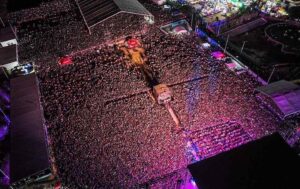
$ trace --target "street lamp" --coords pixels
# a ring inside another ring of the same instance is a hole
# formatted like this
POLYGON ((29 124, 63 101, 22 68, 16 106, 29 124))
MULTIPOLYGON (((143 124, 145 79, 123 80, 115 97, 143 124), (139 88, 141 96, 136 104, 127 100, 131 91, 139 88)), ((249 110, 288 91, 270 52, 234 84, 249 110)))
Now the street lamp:
POLYGON ((229 37, 230 37, 228 33, 225 46, 224 51, 224 53, 226 53, 227 45, 228 45, 229 37))
POLYGON ((242 45, 240 53, 242 53, 242 52, 244 48, 245 44, 247 41, 243 41, 243 45, 242 45))

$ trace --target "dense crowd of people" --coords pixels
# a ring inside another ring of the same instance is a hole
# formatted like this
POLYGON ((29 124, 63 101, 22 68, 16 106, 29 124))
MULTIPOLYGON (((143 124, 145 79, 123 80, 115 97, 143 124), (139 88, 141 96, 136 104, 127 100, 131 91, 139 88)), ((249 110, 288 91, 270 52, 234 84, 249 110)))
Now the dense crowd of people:
MULTIPOLYGON (((58 169, 58 173, 66 185, 72 188, 81 188, 86 186, 96 188, 108 186, 129 188, 185 167, 190 163, 186 157, 186 142, 183 136, 174 132, 174 123, 165 108, 154 104, 147 94, 148 87, 137 70, 127 70, 122 57, 112 46, 103 45, 83 52, 75 53, 72 57, 73 65, 63 66, 53 66, 39 73, 45 116, 58 169)), ((160 82, 169 84, 173 90, 174 98, 172 105, 179 117, 183 126, 192 131, 196 131, 233 120, 238 121, 250 138, 255 139, 273 132, 277 122, 274 117, 259 106, 252 94, 254 88, 258 83, 248 75, 237 76, 232 72, 226 69, 222 61, 211 58, 211 51, 201 48, 201 42, 193 35, 179 37, 166 35, 154 27, 147 33, 139 37, 143 44, 146 51, 148 60, 147 64, 154 70, 156 76, 160 82)), ((217 134, 217 129, 215 134, 210 135, 212 141, 225 136, 217 134)), ((227 150, 237 145, 229 140, 227 150)), ((221 153, 218 147, 214 154, 221 153)))
MULTIPOLYGON (((31 22, 22 23, 18 28, 20 44, 20 61, 35 60, 40 67, 38 74, 42 102, 51 150, 51 155, 55 160, 58 176, 66 188, 135 188, 148 183, 155 188, 176 188, 180 180, 186 178, 186 173, 180 173, 190 162, 186 154, 186 141, 182 134, 174 132, 174 124, 167 110, 162 106, 155 104, 148 94, 149 90, 141 74, 135 69, 127 69, 122 54, 113 47, 103 43, 107 41, 113 44, 113 39, 128 35, 137 35, 146 51, 147 63, 155 73, 155 77, 162 83, 168 84, 173 92, 174 99, 171 105, 180 119, 182 126, 193 133, 192 137, 198 146, 202 157, 208 157, 233 148, 239 145, 274 132, 279 124, 279 120, 258 103, 252 91, 260 84, 246 73, 238 75, 226 68, 223 60, 217 60, 211 56, 212 50, 201 48, 202 41, 193 34, 182 36, 165 35, 156 27, 167 19, 166 14, 153 7, 153 14, 160 12, 160 21, 141 32, 146 24, 135 16, 130 16, 126 19, 113 18, 108 27, 116 29, 99 29, 104 25, 94 28, 92 36, 88 34, 77 12, 64 13, 31 22), (57 57, 69 53, 73 61, 71 65, 62 66, 57 64, 57 57), (170 180, 157 179, 174 172, 170 180), (219 142, 226 144, 220 149, 219 142)), ((147 8, 152 9, 150 4, 146 4, 147 8)))
POLYGON ((138 16, 125 13, 121 13, 117 16, 111 18, 97 25, 92 28, 92 35, 90 35, 74 2, 70 1, 70 11, 61 11, 55 14, 48 15, 44 18, 33 19, 32 21, 22 22, 17 25, 17 32, 19 48, 19 56, 21 61, 33 61, 42 67, 47 67, 57 63, 57 59, 62 56, 98 45, 102 43, 111 41, 111 40, 137 32, 141 33, 144 29, 145 21, 142 16, 138 16), (54 40, 48 40, 50 39, 56 39, 54 40))
POLYGON ((251 141, 251 137, 244 130, 239 123, 238 123, 234 121, 231 121, 224 123, 196 131, 192 133, 192 137, 199 148, 199 152, 203 159, 204 158, 205 158, 213 156, 219 153, 220 152, 228 151, 232 149, 248 142, 251 141))
POLYGON ((25 9, 18 11, 9 13, 8 18, 9 19, 11 23, 18 24, 25 22, 33 21, 39 19, 44 19, 52 15, 58 14, 62 12, 68 12, 70 9, 70 5, 69 0, 58 0, 48 1, 42 2, 41 3, 38 7, 31 8, 29 9, 25 9))

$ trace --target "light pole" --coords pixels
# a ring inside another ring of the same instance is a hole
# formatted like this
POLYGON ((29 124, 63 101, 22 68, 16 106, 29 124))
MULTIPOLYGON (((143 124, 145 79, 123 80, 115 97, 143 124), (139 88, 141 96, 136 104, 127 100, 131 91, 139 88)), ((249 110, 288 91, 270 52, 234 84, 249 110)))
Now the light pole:
POLYGON ((243 45, 242 45, 240 53, 242 53, 244 48, 245 44, 247 41, 243 41, 243 45))
POLYGON ((228 33, 225 46, 224 51, 225 54, 226 52, 226 51, 229 39, 229 35, 228 33))
POLYGON ((10 179, 9 176, 8 176, 4 173, 5 172, 0 169, 0 172, 8 179, 10 179))
POLYGON ((219 36, 221 27, 221 24, 219 20, 218 23, 218 27, 217 36, 219 36))
POLYGON ((0 20, 3 26, 4 28, 5 26, 5 24, 1 17, 0 16, 0 20))
MULTIPOLYGON (((9 123, 10 125, 10 120, 6 115, 2 109, 1 107, 0 110, 0 111, 3 115, 5 119, 5 121, 9 123)), ((4 72, 5 72, 5 71, 4 70, 4 72)))
POLYGON ((275 71, 276 67, 274 66, 270 75, 267 81, 267 84, 269 84, 269 82, 270 82, 273 75, 275 71))

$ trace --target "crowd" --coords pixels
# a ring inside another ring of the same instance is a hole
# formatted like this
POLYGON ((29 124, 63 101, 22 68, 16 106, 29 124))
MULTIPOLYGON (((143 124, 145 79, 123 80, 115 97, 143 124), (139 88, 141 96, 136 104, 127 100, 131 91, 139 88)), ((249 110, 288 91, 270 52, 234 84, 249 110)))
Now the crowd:
POLYGON ((19 24, 25 22, 27 22, 40 19, 44 19, 48 17, 49 16, 58 14, 62 12, 68 12, 70 9, 70 5, 69 0, 58 0, 48 1, 47 0, 43 2, 37 7, 32 8, 28 9, 24 9, 19 11, 9 13, 8 18, 11 23, 15 24, 19 24))
POLYGON ((24 21, 17 24, 17 33, 19 48, 19 56, 21 61, 33 61, 38 65, 42 67, 48 67, 56 64, 59 57, 95 46, 105 42, 108 42, 114 39, 131 34, 135 32, 141 33, 144 29, 145 21, 142 16, 138 16, 125 13, 121 13, 117 16, 107 20, 97 25, 92 28, 92 35, 90 35, 84 23, 81 15, 79 12, 78 8, 73 1, 70 1, 70 7, 69 11, 61 11, 47 15, 44 17, 34 17, 28 21, 24 21))
POLYGON ((251 137, 245 132, 239 123, 232 121, 233 122, 230 121, 225 123, 206 128, 196 131, 192 133, 192 139, 193 137, 195 143, 199 146, 200 154, 203 158, 205 158, 213 156, 221 152, 228 151, 232 149, 248 142, 251 141, 251 137))
MULTIPOLYGON (((133 188, 137 185, 185 167, 189 162, 186 156, 186 141, 183 136, 174 132, 174 123, 165 108, 154 104, 146 93, 148 89, 139 72, 135 70, 127 70, 122 57, 113 47, 103 45, 83 52, 75 53, 72 57, 73 65, 63 66, 53 66, 40 72, 39 74, 44 111, 58 169, 58 173, 64 184, 72 188, 90 188, 113 187, 133 188)), ((274 116, 259 107, 252 94, 254 87, 259 84, 247 75, 236 76, 233 72, 227 71, 221 60, 216 60, 211 57, 211 51, 203 49, 199 46, 200 41, 193 35, 181 37, 166 35, 156 28, 151 28, 148 33, 139 36, 147 53, 148 60, 147 64, 154 70, 156 76, 160 82, 169 84, 174 94, 174 100, 172 106, 178 115, 184 127, 192 131, 196 131, 233 120, 239 121, 245 132, 240 134, 247 137, 239 142, 229 140, 226 149, 217 148, 212 154, 216 154, 246 142, 273 132, 277 122, 274 116)), ((209 137, 212 142, 221 138, 230 137, 231 130, 219 134, 220 130, 215 129, 209 137)), ((199 145, 200 149, 206 147, 199 145)))
POLYGON ((299 155, 300 153, 300 124, 299 113, 297 117, 295 117, 286 119, 285 122, 283 122, 280 128, 280 132, 281 134, 292 147, 296 150, 299 155))
MULTIPOLYGON (((174 99, 171 105, 180 119, 182 126, 193 133, 192 137, 198 146, 202 156, 207 157, 235 147, 243 143, 256 139, 274 132, 279 124, 278 120, 274 115, 267 111, 256 101, 253 90, 260 84, 246 73, 238 75, 226 69, 223 61, 214 59, 211 55, 212 50, 201 48, 201 40, 192 34, 179 37, 163 34, 156 25, 150 26, 144 33, 139 32, 144 26, 136 16, 129 17, 128 23, 119 21, 116 17, 109 26, 118 30, 96 30, 91 36, 87 35, 83 22, 79 21, 78 14, 72 12, 50 19, 42 19, 38 21, 24 23, 19 27, 20 53, 20 60, 35 59, 40 67, 38 74, 41 96, 51 149, 51 155, 55 160, 58 176, 66 188, 135 188, 149 184, 155 188, 176 188, 180 179, 186 179, 186 174, 181 175, 175 171, 185 169, 190 162, 186 155, 186 138, 179 133, 174 132, 174 124, 168 112, 165 108, 154 103, 147 93, 148 89, 141 74, 136 69, 128 70, 124 64, 123 56, 112 46, 101 43, 121 35, 138 33, 138 37, 142 42, 148 59, 147 64, 154 70, 155 76, 162 83, 168 84, 173 91, 174 99), (73 64, 65 66, 58 66, 56 58, 60 54, 70 54, 73 64), (171 180, 157 179, 174 172, 171 180), (225 142, 224 148, 210 146, 225 142), (98 44, 99 45, 84 51, 77 51, 98 44), (207 140, 206 144, 200 141, 207 140), (240 140, 234 140, 235 136, 240 140)), ((161 13, 163 19, 166 15, 161 13)))

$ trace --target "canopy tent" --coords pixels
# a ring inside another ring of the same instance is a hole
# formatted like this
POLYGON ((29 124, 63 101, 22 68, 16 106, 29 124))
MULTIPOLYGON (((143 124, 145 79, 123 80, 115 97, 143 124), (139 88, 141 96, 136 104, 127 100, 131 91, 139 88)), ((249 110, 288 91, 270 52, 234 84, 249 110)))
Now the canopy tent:
POLYGON ((284 119, 290 116, 300 113, 300 86, 297 85, 291 82, 290 82, 284 80, 280 80, 282 81, 275 82, 268 85, 256 88, 255 90, 260 93, 271 99, 272 101, 277 107, 280 111, 282 115, 281 118, 284 119))
POLYGON ((154 18, 152 14, 140 3, 136 0, 76 0, 76 2, 79 8, 81 14, 89 31, 90 32, 91 32, 91 28, 111 17, 115 16, 120 13, 126 13, 133 14, 154 18))

